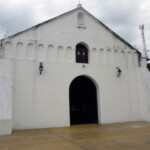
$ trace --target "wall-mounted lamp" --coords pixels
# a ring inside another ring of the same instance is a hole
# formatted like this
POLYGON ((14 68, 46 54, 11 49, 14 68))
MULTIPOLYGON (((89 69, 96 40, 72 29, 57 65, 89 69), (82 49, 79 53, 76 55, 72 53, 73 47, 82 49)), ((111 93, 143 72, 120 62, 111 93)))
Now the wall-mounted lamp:
POLYGON ((121 75, 122 71, 119 67, 115 68, 117 69, 117 77, 119 77, 121 75))
POLYGON ((43 66, 42 62, 40 62, 39 71, 40 71, 40 75, 41 75, 43 70, 43 66))

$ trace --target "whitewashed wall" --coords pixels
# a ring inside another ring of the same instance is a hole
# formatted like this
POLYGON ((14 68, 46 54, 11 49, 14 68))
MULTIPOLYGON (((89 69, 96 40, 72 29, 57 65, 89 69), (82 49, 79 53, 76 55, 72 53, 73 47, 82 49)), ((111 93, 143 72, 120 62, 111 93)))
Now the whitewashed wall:
POLYGON ((138 79, 139 83, 138 81, 140 92, 140 97, 141 95, 140 101, 141 115, 142 121, 149 121, 150 123, 150 71, 143 66, 146 66, 147 64, 145 59, 142 60, 142 66, 144 67, 139 68, 138 71, 138 79))
POLYGON ((138 121, 141 119, 140 112, 140 105, 139 90, 137 85, 138 81, 137 76, 138 63, 137 54, 135 50, 119 48, 104 48, 96 46, 92 48, 89 44, 89 62, 84 69, 81 64, 75 62, 75 45, 67 45, 38 41, 23 40, 19 39, 19 42, 8 43, 13 46, 13 55, 8 57, 6 55, 4 59, 9 59, 14 58, 14 88, 13 121, 13 128, 19 129, 32 128, 57 127, 64 126, 70 126, 69 115, 69 88, 70 84, 74 78, 81 75, 85 75, 91 79, 97 86, 99 117, 99 123, 125 122, 126 121, 138 121), (118 78, 116 69, 117 65, 121 68, 123 73, 120 78, 118 78), (44 70, 40 76, 38 67, 40 62, 43 62, 44 70))
POLYGON ((70 126, 69 113, 69 87, 74 78, 81 75, 84 75, 92 80, 95 84, 97 88, 98 106, 98 110, 99 124, 107 123, 131 121, 138 121, 142 120, 141 109, 141 101, 143 92, 140 92, 141 80, 139 80, 139 76, 138 56, 137 52, 118 39, 110 32, 89 15, 81 9, 77 9, 77 10, 67 15, 54 20, 41 26, 33 28, 23 33, 8 38, 3 41, 4 51, 4 60, 14 59, 14 75, 13 80, 14 84, 13 95, 13 128, 17 129, 38 128, 55 127, 70 126), (83 63, 75 63, 75 48, 78 43, 84 43, 88 47, 89 53, 89 63, 83 67, 83 63), (39 63, 43 61, 44 70, 41 76, 39 73, 39 63), (122 73, 118 79, 116 67, 121 67, 122 73))
POLYGON ((10 134, 12 129, 12 106, 13 92, 12 87, 13 89, 13 82, 12 73, 13 69, 12 62, 11 60, 6 60, 0 59, 0 135, 10 134))

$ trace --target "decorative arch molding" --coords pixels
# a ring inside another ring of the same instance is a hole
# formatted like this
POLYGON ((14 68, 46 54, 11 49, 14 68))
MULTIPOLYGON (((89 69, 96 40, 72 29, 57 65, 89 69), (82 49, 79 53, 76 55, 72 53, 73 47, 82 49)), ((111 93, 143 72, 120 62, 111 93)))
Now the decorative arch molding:
POLYGON ((122 51, 120 52, 125 54, 125 51, 124 50, 120 50, 122 51))
POLYGON ((67 47, 68 50, 72 50, 72 47, 70 46, 67 47))
POLYGON ((44 45, 43 44, 39 44, 37 49, 36 56, 37 60, 44 60, 45 52, 44 45))
POLYGON ((57 59, 59 62, 63 62, 64 60, 64 55, 65 55, 63 46, 58 46, 57 51, 57 59))
POLYGON ((99 53, 99 61, 101 64, 105 64, 105 50, 102 48, 100 48, 99 53))
POLYGON ((30 42, 27 46, 27 59, 32 60, 35 58, 35 49, 33 44, 31 43, 30 42))
POLYGON ((94 48, 92 50, 92 62, 96 64, 97 62, 98 64, 98 59, 97 50, 98 49, 94 48))
POLYGON ((133 66, 133 60, 132 53, 133 52, 129 51, 127 53, 127 59, 128 65, 129 67, 133 66))
POLYGON ((109 47, 107 50, 107 63, 108 65, 112 65, 114 60, 113 53, 111 49, 109 47))
POLYGON ((10 42, 6 42, 4 46, 4 58, 12 58, 13 56, 13 50, 12 43, 10 42))
POLYGON ((55 59, 55 52, 54 45, 50 44, 51 45, 48 45, 47 53, 47 57, 48 61, 54 61, 55 59))
POLYGON ((25 53, 24 46, 22 42, 20 42, 16 44, 16 58, 22 59, 23 57, 24 59, 25 53))
POLYGON ((73 55, 74 57, 73 53, 74 55, 72 47, 70 46, 67 47, 67 53, 66 51, 67 57, 67 62, 73 62, 73 55))
POLYGON ((118 52, 118 50, 116 49, 114 49, 114 52, 118 52))
POLYGON ((122 66, 126 66, 127 64, 126 55, 124 50, 122 50, 121 53, 121 64, 122 66))
POLYGON ((119 57, 119 53, 118 50, 114 50, 114 63, 116 66, 120 65, 119 57))

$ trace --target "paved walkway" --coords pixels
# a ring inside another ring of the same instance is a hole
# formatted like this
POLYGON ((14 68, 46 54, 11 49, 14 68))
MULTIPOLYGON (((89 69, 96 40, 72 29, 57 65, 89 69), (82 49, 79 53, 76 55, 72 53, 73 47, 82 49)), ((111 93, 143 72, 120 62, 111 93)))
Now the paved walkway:
POLYGON ((96 125, 76 126, 64 128, 55 128, 43 129, 29 130, 25 130, 13 131, 13 134, 9 136, 0 136, 0 150, 150 150, 150 123, 142 122, 134 122, 130 123, 111 124, 107 125, 96 125))

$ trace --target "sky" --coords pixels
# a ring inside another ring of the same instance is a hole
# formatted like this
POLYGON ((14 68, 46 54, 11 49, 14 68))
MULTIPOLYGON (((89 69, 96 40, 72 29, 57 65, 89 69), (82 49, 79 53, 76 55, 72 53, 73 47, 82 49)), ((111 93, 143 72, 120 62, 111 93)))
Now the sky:
MULTIPOLYGON (((143 45, 142 41, 141 32, 139 29, 139 25, 145 24, 144 25, 145 38, 147 50, 150 50, 150 0, 94 0, 80 0, 83 7, 85 9, 93 15, 111 29, 128 42, 132 45, 136 45, 137 49, 143 53, 143 45)), ((12 35, 19 32, 29 28, 35 25, 55 17, 61 14, 76 8, 79 0, 29 0, 30 1, 24 0, 10 0, 9 2, 5 0, 0 0, 0 39, 4 38, 6 31, 9 31, 11 36, 12 35)), ((149 54, 150 57, 150 51, 149 54)))

